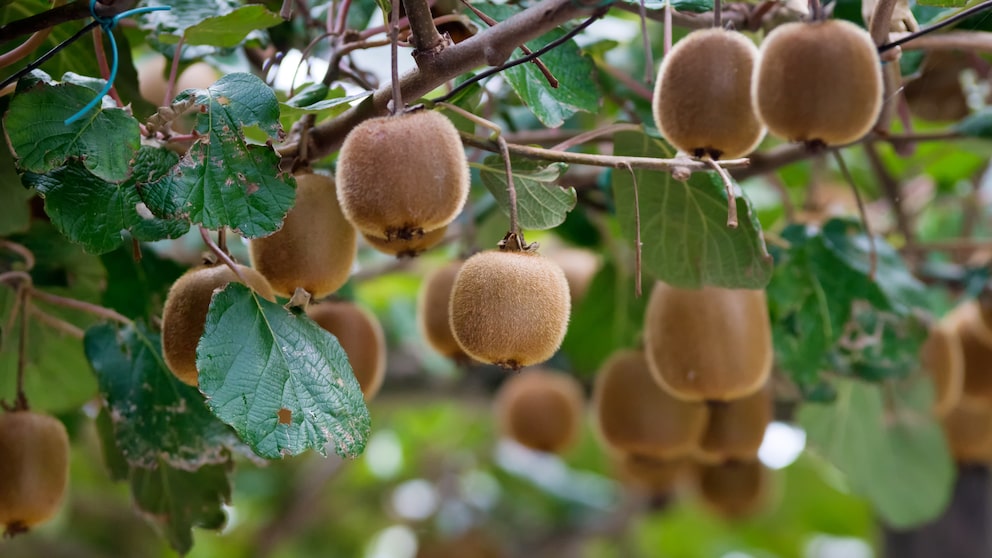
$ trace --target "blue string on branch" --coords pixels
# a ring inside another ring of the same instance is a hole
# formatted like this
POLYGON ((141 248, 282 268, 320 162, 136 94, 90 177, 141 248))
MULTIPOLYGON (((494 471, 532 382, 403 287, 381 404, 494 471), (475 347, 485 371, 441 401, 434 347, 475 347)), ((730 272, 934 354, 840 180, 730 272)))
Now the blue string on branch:
POLYGON ((119 56, 117 44, 112 30, 121 19, 150 12, 171 10, 170 6, 145 7, 128 10, 110 18, 100 17, 96 12, 96 0, 90 0, 90 13, 94 20, 108 35, 111 47, 112 59, 110 74, 102 90, 89 103, 76 113, 64 121, 64 125, 70 125, 82 117, 96 106, 110 90, 115 80, 119 64, 119 56))

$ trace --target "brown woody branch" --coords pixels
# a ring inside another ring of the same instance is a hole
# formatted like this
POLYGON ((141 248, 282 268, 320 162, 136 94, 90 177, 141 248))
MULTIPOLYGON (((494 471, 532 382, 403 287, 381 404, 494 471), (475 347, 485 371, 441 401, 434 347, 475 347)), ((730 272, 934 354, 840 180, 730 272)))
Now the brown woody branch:
POLYGON ((431 60, 446 47, 446 42, 437 29, 427 0, 402 0, 405 8, 411 32, 410 41, 414 48, 413 58, 419 67, 429 65, 431 60))
MULTIPOLYGON (((18 37, 53 27, 66 22, 90 17, 89 0, 78 0, 75 2, 57 7, 29 17, 8 23, 0 27, 0 44, 18 37)), ((97 15, 104 17, 112 17, 133 8, 136 0, 97 0, 97 15)))

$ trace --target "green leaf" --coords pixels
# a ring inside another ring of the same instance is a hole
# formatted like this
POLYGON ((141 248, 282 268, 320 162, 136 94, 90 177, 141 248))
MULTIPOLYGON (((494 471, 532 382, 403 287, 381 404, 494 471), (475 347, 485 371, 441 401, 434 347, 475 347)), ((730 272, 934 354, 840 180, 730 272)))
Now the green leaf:
POLYGON ((209 45, 229 48, 238 46, 251 31, 268 28, 284 22, 278 14, 270 12, 265 6, 256 4, 239 7, 225 14, 207 18, 196 24, 186 28, 184 35, 186 45, 209 45))
POLYGON ((814 451, 845 473, 853 490, 870 500, 882 519, 891 526, 902 529, 918 526, 939 516, 949 501, 953 485, 955 470, 941 428, 931 413, 932 393, 929 383, 923 378, 911 384, 886 384, 889 393, 882 393, 885 388, 853 380, 839 380, 837 402, 831 405, 806 404, 799 410, 798 421, 807 433, 809 443, 814 451))
POLYGON ((72 124, 66 125, 64 121, 86 105, 96 95, 90 88, 73 84, 49 85, 39 81, 34 87, 17 93, 11 101, 9 109, 4 117, 4 128, 9 143, 22 169, 35 173, 46 173, 63 165, 71 159, 79 159, 88 171, 107 182, 121 182, 131 174, 130 162, 138 149, 140 140, 138 122, 123 110, 115 108, 96 108, 72 124))
POLYGON ((25 232, 28 228, 31 214, 28 201, 34 196, 31 190, 22 186, 15 169, 13 160, 8 149, 0 146, 0 236, 5 236, 17 232, 25 232))
MULTIPOLYGON (((711 0, 671 0, 672 10, 681 12, 702 13, 712 11, 715 3, 711 0)), ((646 9, 661 9, 665 7, 667 1, 650 0, 645 2, 646 9)), ((636 5, 639 4, 639 0, 623 0, 636 5)))
MULTIPOLYGON (((638 170, 634 172, 637 180, 639 198, 643 265, 646 272, 671 285, 683 288, 699 288, 706 285, 727 288, 763 288, 772 276, 772 259, 766 249, 760 225, 747 197, 737 188, 737 207, 740 224, 737 229, 727 228, 727 200, 724 186, 715 172, 696 172, 687 183, 674 180, 669 173, 638 170)), ((614 170, 612 177, 617 216, 625 237, 635 240, 635 225, 634 182, 630 172, 614 170)), ((624 132, 615 135, 615 156, 670 157, 663 144, 640 132, 624 132)))
POLYGON ((953 126, 953 130, 965 136, 974 137, 984 139, 992 139, 992 107, 987 107, 972 114, 953 126))
POLYGON ((317 83, 306 87, 289 100, 280 104, 280 120, 284 128, 289 127, 303 116, 307 114, 315 114, 318 122, 328 120, 340 114, 349 108, 353 102, 371 95, 373 91, 367 91, 352 95, 346 95, 345 90, 340 86, 329 89, 322 84, 317 83))
POLYGON ((280 158, 270 145, 249 144, 244 135, 244 126, 257 126, 270 137, 279 137, 282 132, 279 122, 279 104, 273 91, 260 79, 250 74, 234 73, 223 77, 206 90, 188 90, 177 96, 177 102, 192 98, 201 108, 195 126, 201 136, 168 175, 142 189, 142 198, 154 214, 167 219, 183 218, 211 229, 227 226, 249 238, 265 236, 279 229, 285 215, 295 199, 295 180, 279 168, 280 158))
POLYGON ((97 377, 101 394, 110 412, 117 446, 132 467, 154 468, 160 461, 184 470, 195 470, 205 465, 223 463, 230 459, 229 448, 238 443, 234 433, 211 414, 198 390, 179 381, 169 370, 162 357, 160 337, 140 325, 118 328, 108 323, 89 328, 84 340, 86 354, 97 377))
POLYGON ((918 4, 926 6, 930 6, 946 8, 961 8, 968 5, 968 0, 918 0, 918 4))
POLYGON ((325 445, 332 443, 337 453, 344 457, 355 457, 363 451, 370 432, 370 418, 360 389, 343 350, 335 337, 304 316, 292 313, 281 306, 263 299, 241 284, 233 283, 213 296, 204 332, 197 349, 200 389, 207 397, 210 408, 222 421, 233 426, 241 438, 260 456, 271 459, 298 454, 308 449, 315 449, 323 454, 325 445))
POLYGON ((101 260, 107 272, 106 287, 102 297, 102 304, 130 318, 145 318, 150 320, 161 311, 168 290, 172 284, 186 269, 171 260, 163 258, 147 245, 138 245, 141 252, 141 259, 136 259, 130 246, 120 248, 102 255, 101 260))
MULTIPOLYGON (((217 28, 216 21, 220 20, 237 27, 235 33, 220 26, 218 38, 219 42, 226 43, 230 41, 233 34, 241 33, 241 38, 245 39, 245 32, 251 31, 254 20, 261 24, 269 19, 255 9, 249 10, 228 20, 222 18, 246 9, 239 0, 144 0, 142 4, 149 7, 170 6, 172 10, 151 12, 142 15, 140 19, 142 30, 150 31, 149 42, 167 45, 175 45, 189 30, 193 30, 194 39, 204 42, 189 43, 193 45, 213 45, 210 35, 204 31, 217 28), (205 22, 210 22, 201 28, 205 22)), ((250 40, 257 40, 266 36, 260 32, 252 31, 246 36, 250 40)))
MULTIPOLYGON (((554 89, 536 64, 527 62, 505 70, 502 74, 519 97, 546 127, 555 127, 562 125, 567 118, 580 111, 594 113, 598 111, 602 97, 599 86, 595 79, 595 67, 591 59, 583 54, 577 43, 571 39, 539 57, 558 82, 558 87, 554 89)), ((519 11, 517 7, 484 3, 473 3, 484 13, 498 21, 503 21, 519 11)), ((561 38, 567 33, 560 29, 555 29, 526 44, 532 51, 536 51, 561 38)), ((470 14, 482 30, 487 27, 474 14, 470 14)), ((519 50, 513 56, 524 56, 519 50)))
POLYGON ((130 483, 135 505, 148 519, 157 525, 174 550, 183 555, 187 554, 193 547, 192 528, 197 527, 216 530, 222 528, 226 521, 226 515, 222 506, 230 502, 231 496, 230 472, 232 467, 230 463, 204 466, 194 471, 181 470, 163 462, 154 468, 132 468, 130 478, 130 483))
MULTIPOLYGON (((100 70, 92 40, 79 40, 60 50, 42 65, 41 69, 52 75, 60 75, 69 70, 88 75, 100 75, 100 70)), ((87 21, 83 19, 68 21, 48 28, 50 32, 35 50, 23 59, 0 70, 0 79, 5 79, 50 50, 61 44, 83 28, 87 21)), ((49 0, 18 0, 0 8, 0 22, 6 24, 47 11, 53 6, 49 0)), ((15 40, 3 46, 12 48, 17 45, 15 40)))
POLYGON ((95 421, 97 432, 105 465, 112 480, 117 481, 123 481, 128 479, 130 467, 123 454, 117 446, 115 438, 113 422, 106 407, 102 407, 95 421))
POLYGON ((124 231, 128 231, 138 240, 151 241, 182 236, 190 229, 186 221, 161 219, 140 212, 143 208, 137 180, 148 180, 163 176, 177 160, 175 154, 163 149, 142 146, 135 160, 133 175, 121 184, 109 183, 90 173, 81 163, 74 161, 46 174, 25 173, 23 180, 26 185, 33 186, 45 199, 45 210, 58 230, 70 240, 80 244, 89 252, 98 254, 110 251, 120 246, 125 240, 124 231))
MULTIPOLYGON (((530 160, 511 157, 512 169, 517 200, 518 219, 521 229, 542 230, 553 228, 564 222, 568 212, 574 208, 577 200, 574 188, 560 186, 556 184, 562 173, 567 169, 567 165, 560 163, 541 164, 530 160)), ((486 158, 482 165, 477 165, 483 183, 497 201, 504 214, 509 215, 510 207, 505 168, 502 158, 494 155, 486 158)))

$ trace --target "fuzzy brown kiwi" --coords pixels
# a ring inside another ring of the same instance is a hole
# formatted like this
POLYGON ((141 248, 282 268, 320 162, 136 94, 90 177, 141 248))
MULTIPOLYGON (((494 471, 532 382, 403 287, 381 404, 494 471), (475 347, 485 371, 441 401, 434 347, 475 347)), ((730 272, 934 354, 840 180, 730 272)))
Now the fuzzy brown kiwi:
POLYGON ((960 120, 970 113, 967 98, 961 83, 961 73, 970 68, 969 54, 961 51, 931 51, 925 57, 918 76, 904 84, 903 90, 909 109, 913 115, 924 120, 948 122, 960 120))
POLYGON ((463 265, 455 279, 449 304, 450 323, 455 339, 466 354, 476 360, 511 369, 516 369, 546 361, 558 350, 566 332, 570 309, 570 299, 567 281, 561 268, 551 260, 533 251, 489 250, 472 255, 463 265))
POLYGON ((598 372, 593 391, 593 420, 602 442, 608 447, 616 451, 635 454, 661 460, 669 460, 691 455, 698 446, 707 424, 708 412, 705 404, 680 400, 673 397, 660 387, 652 376, 643 351, 633 350, 619 350, 609 357, 598 372))
POLYGON ((990 334, 984 326, 978 305, 973 301, 967 301, 956 308, 944 318, 944 322, 959 338, 963 357, 963 377, 961 398, 965 399, 980 400, 992 405, 992 344, 989 339, 990 334))
POLYGON ((290 298, 298 287, 304 289, 315 299, 323 298, 339 289, 348 279, 355 259, 357 248, 356 231, 341 211, 336 194, 334 181, 330 177, 313 173, 296 174, 297 187, 295 203, 286 216, 282 228, 269 236, 250 240, 249 250, 253 267, 268 279, 275 294, 290 298))
POLYGON ((23 410, 0 414, 0 525, 5 526, 5 532, 9 536, 24 532, 49 519, 58 512, 64 497, 68 480, 69 466, 69 442, 66 430, 61 421, 53 417, 29 411, 23 410))
POLYGON ((466 201, 469 185, 467 160, 456 128, 446 117, 437 112, 424 110, 396 116, 375 118, 364 121, 349 132, 340 151, 336 176, 341 207, 345 215, 357 229, 367 235, 385 239, 414 239, 447 225, 456 218, 466 201))
POLYGON ((969 463, 992 463, 992 408, 985 402, 962 400, 941 420, 951 454, 957 461, 969 463))
POLYGON ((512 376, 502 384, 494 402, 495 413, 501 430, 504 435, 531 449, 553 453, 562 453, 577 442, 581 430, 584 402, 582 388, 576 379, 566 374, 542 369, 531 369, 512 376))
POLYGON ((710 402, 709 407, 709 420, 700 445, 704 454, 718 457, 721 461, 732 460, 752 460, 756 459, 768 425, 773 419, 773 397, 770 381, 766 385, 750 396, 726 402, 710 402))
MULTIPOLYGON (((162 319, 162 348, 165 361, 171 371, 183 382, 192 386, 198 386, 198 372, 196 366, 196 348, 204 331, 206 318, 213 293, 233 281, 240 281, 233 271, 224 264, 193 268, 177 279, 170 289, 165 302, 162 319)), ((250 288, 267 300, 275 301, 274 293, 266 278, 253 269, 240 265, 236 266, 250 288)))
POLYGON ((837 19, 807 23, 794 22, 781 25, 772 30, 762 42, 752 81, 754 109, 771 134, 790 141, 803 142, 812 145, 840 145, 858 140, 874 127, 882 106, 883 82, 880 62, 876 47, 868 32, 853 23, 837 19))
POLYGON ((653 96, 653 112, 654 120, 662 135, 675 147, 698 158, 707 155, 714 159, 740 157, 748 154, 759 144, 765 133, 764 127, 755 115, 751 95, 751 79, 758 52, 757 46, 740 33, 720 28, 695 30, 675 44, 660 65, 653 96))
POLYGON ((934 396, 933 413, 938 416, 945 416, 961 399, 965 374, 964 367, 964 354, 960 338, 956 331, 943 322, 932 327, 926 340, 920 348, 920 357, 921 367, 932 379, 934 387, 934 396))
POLYGON ((460 260, 455 260, 436 270, 426 277, 421 287, 418 299, 417 315, 420 332, 434 349, 446 357, 457 359, 465 358, 465 354, 452 333, 450 322, 449 306, 451 294, 455 279, 464 262, 460 260))
POLYGON ((671 494, 676 489, 678 485, 691 470, 691 461, 684 459, 661 460, 653 457, 635 454, 618 455, 615 465, 619 479, 627 484, 633 485, 644 489, 655 495, 671 494))
POLYGON ((764 291, 707 287, 700 289, 686 289, 676 288, 659 281, 652 290, 645 316, 644 328, 645 350, 654 379, 673 396, 690 401, 712 400, 727 401, 748 396, 761 388, 770 376, 773 355, 770 324, 764 291))
POLYGON ((336 337, 347 355, 353 372, 360 386, 366 401, 371 400, 378 392, 385 378, 386 366, 386 347, 383 329, 377 318, 367 310, 351 302, 325 302, 309 306, 306 311, 308 316, 324 329, 336 337))
POLYGON ((425 231, 422 236, 407 239, 397 238, 390 240, 363 233, 364 240, 375 249, 386 254, 394 255, 398 258, 409 257, 415 257, 440 243, 446 235, 447 225, 431 231, 425 231))
POLYGON ((715 465, 696 465, 696 478, 698 493, 702 501, 711 511, 728 520, 738 520, 753 515, 761 510, 767 501, 769 489, 769 473, 758 460, 752 461, 731 461, 715 465))

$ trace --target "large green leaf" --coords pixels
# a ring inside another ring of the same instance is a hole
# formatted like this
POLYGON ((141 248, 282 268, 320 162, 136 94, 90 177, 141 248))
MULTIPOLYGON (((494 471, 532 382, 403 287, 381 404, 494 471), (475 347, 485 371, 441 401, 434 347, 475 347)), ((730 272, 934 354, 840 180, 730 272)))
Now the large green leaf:
POLYGON ((244 127, 257 126, 269 137, 278 137, 283 132, 279 123, 279 104, 273 91, 260 79, 250 74, 234 73, 223 77, 206 90, 187 90, 179 95, 175 101, 193 100, 202 110, 196 114, 196 131, 201 135, 169 175, 141 190, 142 198, 153 213, 164 218, 187 218, 194 223, 215 229, 227 226, 250 238, 268 235, 280 228, 285 215, 295 199, 295 180, 279 168, 280 158, 270 145, 249 144, 244 135, 244 127))
POLYGON ((24 173, 23 180, 26 185, 33 186, 45 199, 45 208, 52 222, 62 234, 72 241, 80 244, 89 252, 98 254, 110 251, 121 245, 126 238, 122 233, 127 230, 137 240, 148 241, 179 237, 189 231, 189 223, 183 220, 157 218, 141 212, 140 181, 149 181, 164 176, 177 161, 176 155, 165 149, 142 147, 135 158, 133 175, 121 184, 110 183, 90 173, 80 162, 74 161, 45 174, 24 173))
POLYGON ((150 320, 161 312, 168 289, 179 276, 184 272, 185 268, 170 259, 163 258, 147 245, 140 245, 141 257, 136 259, 130 246, 120 248, 102 255, 101 260, 107 273, 106 288, 102 296, 102 304, 132 318, 144 318, 150 320))
POLYGON ((192 471, 205 465, 223 463, 230 459, 230 448, 237 443, 237 438, 229 427, 216 419, 206 406, 202 395, 198 390, 179 381, 168 369, 162 357, 160 337, 140 325, 119 328, 110 324, 101 324, 88 329, 84 342, 86 354, 98 380, 100 392, 110 413, 117 446, 131 467, 155 468, 161 461, 177 468, 192 471))
POLYGON ((232 11, 225 14, 207 18, 196 24, 187 28, 184 35, 185 43, 193 45, 209 45, 228 48, 238 46, 252 30, 268 28, 283 23, 282 18, 277 14, 271 12, 263 5, 254 4, 239 7, 232 11))
MULTIPOLYGON (((563 172, 567 169, 567 165, 560 163, 543 164, 530 160, 519 158, 511 158, 512 168, 516 195, 519 226, 523 229, 542 230, 556 227, 564 221, 567 215, 575 206, 577 198, 574 188, 561 186, 556 183, 563 172)), ((477 165, 483 183, 497 201, 504 214, 509 215, 510 207, 505 168, 501 156, 489 156, 481 165, 477 165)))
POLYGON ((829 405, 805 404, 799 412, 799 422, 807 432, 809 443, 813 450, 845 473, 853 490, 870 500, 883 520, 896 528, 909 528, 922 524, 939 516, 949 501, 954 480, 955 470, 941 428, 931 413, 932 393, 929 383, 921 378, 911 384, 890 384, 879 386, 855 380, 838 381, 836 403, 829 405))
MULTIPOLYGON (((772 272, 772 260, 766 249, 759 223, 746 196, 738 189, 737 208, 740 223, 737 229, 727 228, 727 200, 724 187, 717 174, 712 172, 697 172, 686 182, 675 181, 669 173, 638 170, 634 172, 637 180, 644 270, 658 279, 680 288, 698 288, 706 285, 727 288, 762 288, 768 283, 772 272)), ((634 179, 629 172, 618 169, 611 174, 617 215, 624 235, 632 241, 635 237, 634 179)), ((663 144, 641 132, 616 133, 614 154, 620 156, 659 157, 672 156, 663 144)))
POLYGON ((63 165, 70 160, 79 160, 88 171, 107 182, 122 182, 132 173, 130 163, 138 149, 140 140, 138 122, 122 109, 97 107, 72 124, 66 125, 64 121, 88 104, 96 94, 92 89, 75 84, 65 83, 52 85, 40 80, 27 90, 19 90, 10 103, 10 107, 4 117, 4 129, 9 143, 22 169, 35 173, 46 173, 63 165))
POLYGON ((197 350, 200 389, 207 397, 210 408, 221 420, 235 428, 241 438, 260 456, 273 459, 314 449, 322 453, 329 442, 342 457, 355 457, 363 451, 370 432, 370 418, 358 383, 337 339, 305 316, 292 313, 282 306, 263 299, 243 285, 233 282, 212 298, 205 329, 197 350))
POLYGON ((170 6, 172 10, 151 12, 141 16, 142 28, 151 32, 150 42, 167 45, 176 44, 182 36, 189 45, 210 45, 220 47, 229 47, 236 46, 246 38, 256 40, 264 36, 253 30, 269 27, 282 22, 278 16, 268 11, 265 7, 252 5, 244 6, 237 0, 145 0, 141 3, 145 6, 170 6))
MULTIPOLYGON (((507 69, 502 74, 520 98, 546 127, 557 127, 578 111, 596 112, 600 106, 601 96, 598 84, 595 79, 595 67, 590 58, 584 55, 575 40, 570 40, 539 57, 558 82, 558 88, 553 88, 536 64, 530 62, 507 69)), ((503 21, 521 9, 508 4, 472 3, 481 11, 497 21, 503 21)), ((536 51, 567 34, 560 29, 555 29, 526 44, 532 51, 536 51)), ((488 27, 472 14, 482 29, 488 27)), ((513 57, 523 55, 518 50, 513 57)))

